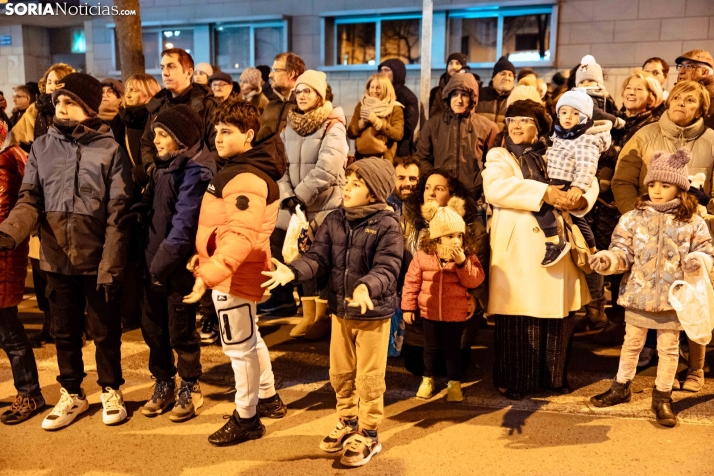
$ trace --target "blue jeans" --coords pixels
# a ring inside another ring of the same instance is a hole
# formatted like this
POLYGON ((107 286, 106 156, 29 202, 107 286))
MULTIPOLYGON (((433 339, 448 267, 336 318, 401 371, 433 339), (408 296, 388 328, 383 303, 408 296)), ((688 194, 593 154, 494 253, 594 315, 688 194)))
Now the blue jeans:
POLYGON ((18 394, 23 396, 34 397, 41 395, 38 373, 34 353, 23 326, 18 317, 18 306, 0 309, 0 345, 7 355, 10 362, 15 386, 18 394))

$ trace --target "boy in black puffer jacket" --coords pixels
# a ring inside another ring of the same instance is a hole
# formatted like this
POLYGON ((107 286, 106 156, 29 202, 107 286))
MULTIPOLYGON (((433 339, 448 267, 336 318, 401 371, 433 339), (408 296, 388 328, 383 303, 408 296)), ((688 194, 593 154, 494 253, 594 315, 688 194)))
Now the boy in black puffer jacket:
POLYGON ((344 451, 341 461, 345 466, 362 466, 382 449, 376 432, 384 413, 383 398, 391 318, 398 305, 396 286, 403 254, 404 240, 398 217, 385 202, 394 188, 395 172, 391 164, 383 159, 369 158, 355 162, 348 167, 342 207, 329 214, 321 225, 309 250, 299 259, 286 266, 273 258, 277 271, 262 273, 272 278, 262 285, 271 288, 294 281, 303 281, 329 275, 329 310, 333 314, 330 353, 330 378, 337 397, 338 425, 319 445, 326 452, 344 451))

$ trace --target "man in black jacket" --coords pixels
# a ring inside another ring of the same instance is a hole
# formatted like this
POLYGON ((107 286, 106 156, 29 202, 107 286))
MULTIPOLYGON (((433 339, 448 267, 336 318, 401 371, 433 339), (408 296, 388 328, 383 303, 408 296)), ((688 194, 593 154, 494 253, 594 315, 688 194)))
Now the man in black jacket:
POLYGON ((87 326, 91 328, 95 343, 98 383, 102 389, 103 422, 108 425, 119 423, 127 416, 120 387, 123 383, 121 363, 121 326, 119 289, 128 249, 129 237, 126 226, 132 186, 130 162, 125 152, 114 139, 108 125, 96 116, 102 99, 102 86, 98 80, 86 74, 72 73, 64 77, 52 97, 57 111, 47 134, 37 138, 32 145, 17 203, 8 217, 0 226, 0 250, 14 249, 38 228, 41 241, 41 269, 47 272, 49 300, 59 368, 60 401, 43 422, 43 429, 54 430, 67 426, 81 413, 89 409, 86 396, 81 387, 85 375, 82 357, 82 338, 87 326))
POLYGON ((402 139, 398 144, 396 157, 404 157, 410 155, 413 149, 413 135, 419 119, 419 104, 416 95, 405 85, 406 75, 406 69, 404 64, 401 60, 395 59, 390 59, 381 63, 378 68, 379 72, 386 75, 392 83, 396 93, 397 101, 401 103, 404 107, 404 134, 402 139))
POLYGON ((461 53, 457 52, 449 55, 447 59, 447 71, 440 77, 439 84, 430 91, 429 106, 429 118, 433 117, 445 110, 445 106, 442 100, 442 94, 443 90, 450 79, 467 65, 467 57, 461 53))
POLYGON ((495 63, 491 81, 489 85, 485 87, 481 87, 479 95, 479 101, 476 107, 475 112, 496 123, 501 131, 505 126, 505 114, 507 107, 507 100, 514 87, 515 77, 516 72, 515 67, 504 55, 495 63))

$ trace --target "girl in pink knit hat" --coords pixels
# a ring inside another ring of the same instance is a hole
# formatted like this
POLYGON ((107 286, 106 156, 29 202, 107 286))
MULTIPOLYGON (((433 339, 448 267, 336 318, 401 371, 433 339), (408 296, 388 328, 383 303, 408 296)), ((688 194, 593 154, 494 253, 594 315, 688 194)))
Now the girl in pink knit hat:
POLYGON ((607 407, 631 401, 632 395, 630 384, 636 373, 638 357, 644 345, 648 329, 657 329, 657 349, 659 357, 655 387, 652 391, 652 409, 660 425, 671 427, 676 426, 677 418, 671 407, 671 395, 678 364, 679 336, 682 326, 668 299, 669 290, 675 280, 683 280, 685 273, 698 273, 701 267, 711 276, 714 252, 709 231, 702 217, 697 214, 698 201, 689 192, 688 165, 692 155, 685 147, 672 154, 658 152, 653 156, 644 182, 649 192, 637 199, 635 209, 623 215, 613 233, 609 250, 599 252, 590 258, 590 267, 599 274, 608 275, 629 272, 628 278, 621 285, 618 301, 625 309, 626 333, 621 352, 618 372, 609 390, 591 398, 591 403, 596 407, 607 407))

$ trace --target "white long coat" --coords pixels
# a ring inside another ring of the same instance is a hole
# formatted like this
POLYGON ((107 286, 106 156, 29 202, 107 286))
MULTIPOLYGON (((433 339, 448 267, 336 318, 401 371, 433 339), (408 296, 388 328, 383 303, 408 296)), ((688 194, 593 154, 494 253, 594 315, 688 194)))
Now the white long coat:
MULTIPOLYGON (((584 274, 574 265, 569 253, 552 267, 544 268, 540 266, 545 250, 545 237, 532 213, 540 209, 548 184, 524 179, 517 159, 504 148, 494 148, 488 152, 483 177, 483 183, 486 200, 493 208, 490 237, 491 255, 488 314, 521 315, 542 318, 562 318, 591 301, 584 274)), ((588 202, 587 208, 570 214, 582 217, 591 209, 597 198, 599 191, 597 180, 593 180, 591 187, 583 196, 588 202)))

